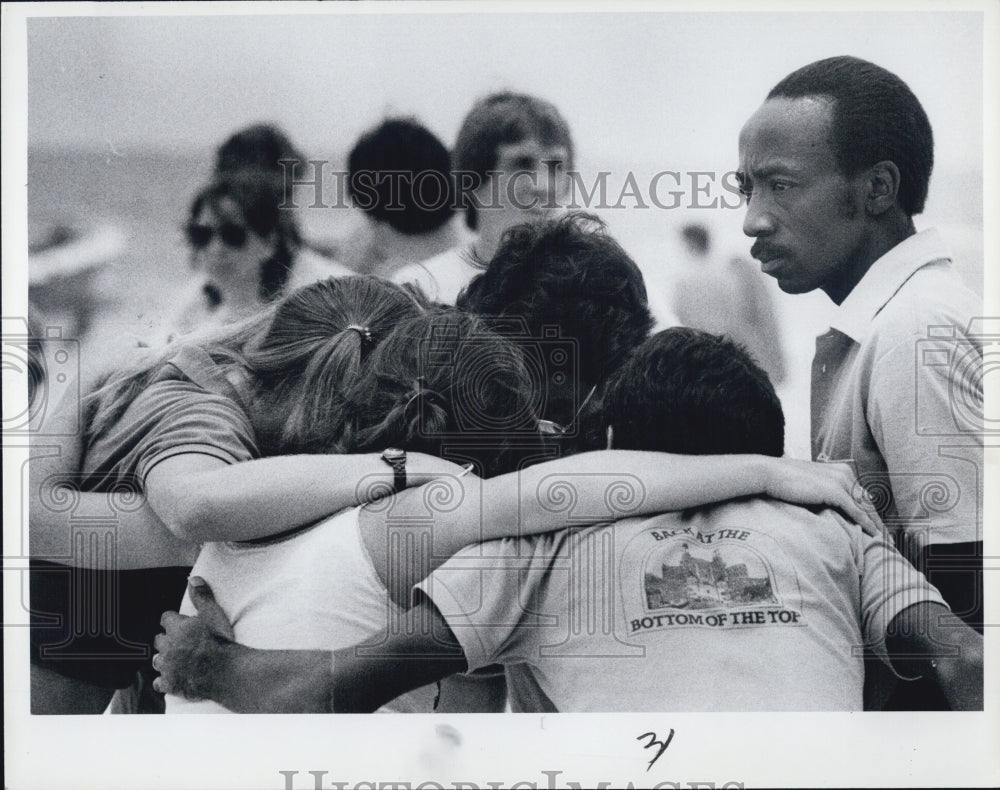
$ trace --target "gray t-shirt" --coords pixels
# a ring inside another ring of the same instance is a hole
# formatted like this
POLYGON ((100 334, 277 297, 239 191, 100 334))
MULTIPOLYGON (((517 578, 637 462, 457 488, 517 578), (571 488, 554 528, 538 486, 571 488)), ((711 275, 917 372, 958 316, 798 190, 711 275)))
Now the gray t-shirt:
POLYGON ((510 684, 511 709, 575 711, 684 711, 861 710, 864 673, 862 646, 869 645, 882 654, 886 626, 898 612, 919 601, 943 602, 936 590, 885 540, 868 535, 830 510, 819 513, 761 498, 690 511, 482 544, 466 548, 418 585, 445 617, 466 654, 470 669, 503 662, 518 682, 510 684))

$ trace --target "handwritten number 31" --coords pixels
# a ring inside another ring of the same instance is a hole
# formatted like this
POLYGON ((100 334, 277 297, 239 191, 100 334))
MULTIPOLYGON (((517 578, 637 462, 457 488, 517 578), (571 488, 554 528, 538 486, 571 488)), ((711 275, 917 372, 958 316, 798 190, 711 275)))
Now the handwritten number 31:
POLYGON ((647 732, 637 737, 637 741, 648 737, 649 741, 644 747, 645 749, 654 748, 658 746, 658 750, 648 764, 647 771, 651 769, 653 765, 659 758, 670 744, 674 736, 675 732, 672 727, 665 741, 658 740, 655 732, 647 732))

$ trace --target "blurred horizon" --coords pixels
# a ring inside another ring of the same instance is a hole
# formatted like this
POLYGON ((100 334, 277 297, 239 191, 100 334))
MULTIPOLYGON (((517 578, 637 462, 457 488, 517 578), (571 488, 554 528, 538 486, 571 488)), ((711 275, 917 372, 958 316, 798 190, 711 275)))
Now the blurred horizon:
MULTIPOLYGON (((966 282, 983 294, 984 21, 982 12, 713 12, 507 13, 452 12, 444 5, 427 12, 381 13, 358 4, 326 4, 315 14, 285 14, 268 5, 252 15, 55 17, 27 19, 27 84, 28 226, 49 222, 115 225, 125 237, 125 254, 97 278, 100 314, 85 349, 96 368, 132 339, 163 324, 170 299, 189 278, 188 255, 180 230, 190 197, 209 175, 215 146, 239 128, 262 121, 279 124, 302 152, 341 168, 356 137, 389 115, 415 116, 451 148, 464 114, 478 97, 507 88, 543 97, 558 106, 573 132, 577 169, 587 183, 599 171, 610 171, 609 199, 613 204, 630 172, 644 191, 656 171, 718 173, 711 197, 733 198, 718 187, 718 178, 736 168, 738 131, 777 81, 799 66, 829 55, 852 54, 888 67, 908 83, 927 111, 935 133, 935 164, 926 211, 916 219, 917 227, 940 226, 966 282)), ((677 231, 687 222, 702 222, 712 233, 715 255, 748 257, 750 242, 742 233, 742 209, 599 209, 595 211, 644 272, 651 301, 668 307, 676 266, 684 262, 677 231)), ((815 335, 823 330, 832 305, 821 292, 791 298, 766 279, 781 319, 790 379, 779 389, 788 418, 789 453, 808 456, 808 364, 815 335)), ((337 237, 359 219, 354 210, 302 210, 298 211, 307 239, 337 237)), ((697 199, 686 174, 680 187, 665 182, 661 190, 683 189, 685 206, 697 199)))
POLYGON ((102 143, 113 149, 160 147, 186 152, 214 145, 234 128, 261 120, 277 121, 304 150, 347 149, 362 131, 388 115, 415 115, 449 145, 472 101, 495 90, 510 89, 533 93, 553 101, 569 121, 579 151, 601 158, 620 152, 623 140, 640 160, 700 161, 713 170, 734 162, 738 129, 774 83, 795 68, 825 56, 845 53, 865 58, 896 72, 922 101, 935 129, 938 162, 947 168, 982 169, 983 40, 982 12, 679 13, 667 10, 603 13, 454 13, 440 7, 429 13, 348 13, 328 5, 318 14, 40 18, 28 19, 28 139, 31 144, 102 143))

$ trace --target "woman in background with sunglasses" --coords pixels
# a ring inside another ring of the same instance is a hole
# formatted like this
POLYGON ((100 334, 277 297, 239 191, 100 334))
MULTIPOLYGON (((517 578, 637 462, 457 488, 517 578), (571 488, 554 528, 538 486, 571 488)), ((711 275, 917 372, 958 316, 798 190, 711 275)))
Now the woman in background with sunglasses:
POLYGON ((209 325, 222 325, 253 315, 265 305, 296 288, 324 279, 352 274, 351 270, 308 249, 303 243, 294 211, 284 207, 284 180, 278 175, 256 167, 216 175, 215 179, 197 193, 191 205, 185 233, 191 255, 190 262, 198 276, 168 329, 171 336, 209 325))

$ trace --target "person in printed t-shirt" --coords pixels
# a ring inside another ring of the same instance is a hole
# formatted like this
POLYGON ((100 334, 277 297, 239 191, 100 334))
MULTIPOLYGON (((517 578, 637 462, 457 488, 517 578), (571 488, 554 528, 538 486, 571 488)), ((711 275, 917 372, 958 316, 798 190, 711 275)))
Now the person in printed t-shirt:
MULTIPOLYGON (((860 710, 864 671, 859 645, 872 645, 899 673, 932 677, 955 709, 982 709, 982 637, 951 614, 938 593, 879 532, 870 534, 832 510, 813 511, 757 497, 676 513, 490 542, 463 549, 416 587, 414 608, 365 647, 299 655, 293 670, 288 651, 255 651, 232 644, 215 654, 229 661, 229 684, 251 687, 275 709, 283 701, 341 712, 368 711, 405 690, 453 672, 504 662, 525 676, 510 704, 515 711, 682 711, 860 710)), ((782 453, 784 422, 780 404, 767 377, 742 350, 726 340, 688 329, 671 329, 646 341, 606 387, 603 420, 609 445, 690 454, 782 453)), ((220 650, 214 636, 185 644, 185 633, 203 616, 208 623, 222 614, 202 586, 199 618, 164 617, 168 636, 159 638, 160 668, 169 683, 184 687, 176 674, 203 650, 220 650)))

